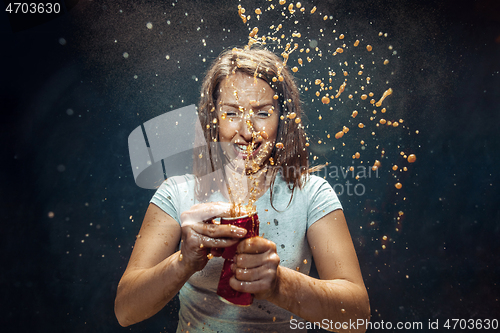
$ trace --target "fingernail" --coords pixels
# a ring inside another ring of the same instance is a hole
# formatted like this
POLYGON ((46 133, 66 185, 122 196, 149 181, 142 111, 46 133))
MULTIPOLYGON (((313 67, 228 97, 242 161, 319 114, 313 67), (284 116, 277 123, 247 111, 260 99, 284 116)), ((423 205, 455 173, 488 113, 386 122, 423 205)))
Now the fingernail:
POLYGON ((231 231, 235 233, 238 236, 245 236, 247 232, 247 230, 242 228, 232 226, 231 229, 232 229, 231 231))

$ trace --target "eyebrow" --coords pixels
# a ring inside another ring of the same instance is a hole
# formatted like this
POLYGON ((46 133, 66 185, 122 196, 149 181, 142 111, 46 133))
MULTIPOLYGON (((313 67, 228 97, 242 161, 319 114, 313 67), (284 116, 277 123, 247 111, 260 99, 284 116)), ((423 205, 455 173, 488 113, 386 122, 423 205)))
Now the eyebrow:
MULTIPOLYGON (((220 106, 226 106, 233 107, 237 109, 239 109, 240 105, 237 105, 239 104, 229 102, 229 103, 224 102, 220 104, 222 105, 220 106)), ((274 106, 274 103, 270 102, 268 102, 261 105, 260 103, 258 106, 254 106, 261 108, 267 106, 274 106)))

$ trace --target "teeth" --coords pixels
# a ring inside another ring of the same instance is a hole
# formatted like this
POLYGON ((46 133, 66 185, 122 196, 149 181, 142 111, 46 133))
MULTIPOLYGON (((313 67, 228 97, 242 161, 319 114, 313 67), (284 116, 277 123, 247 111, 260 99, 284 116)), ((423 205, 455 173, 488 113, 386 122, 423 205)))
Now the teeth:
POLYGON ((236 145, 237 149, 238 150, 242 152, 247 152, 247 148, 248 150, 247 146, 241 145, 236 145))
MULTIPOLYGON (((238 151, 242 152, 246 152, 249 150, 247 150, 248 145, 241 145, 237 144, 236 147, 238 151)), ((253 151, 258 147, 257 143, 254 148, 254 149, 251 150, 253 151)))

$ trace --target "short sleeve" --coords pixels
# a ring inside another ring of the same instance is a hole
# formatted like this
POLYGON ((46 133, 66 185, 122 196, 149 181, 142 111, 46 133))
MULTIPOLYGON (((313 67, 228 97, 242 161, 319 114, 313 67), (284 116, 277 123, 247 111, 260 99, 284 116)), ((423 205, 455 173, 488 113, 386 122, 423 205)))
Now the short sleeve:
POLYGON ((310 175, 308 179, 305 187, 309 198, 307 228, 308 228, 314 223, 331 212, 338 209, 342 209, 342 206, 336 194, 330 184, 324 179, 314 175, 310 175))
POLYGON ((179 209, 180 205, 178 201, 179 197, 179 190, 177 182, 172 178, 170 178, 165 181, 162 184, 158 189, 150 201, 174 219, 180 224, 180 213, 179 209))

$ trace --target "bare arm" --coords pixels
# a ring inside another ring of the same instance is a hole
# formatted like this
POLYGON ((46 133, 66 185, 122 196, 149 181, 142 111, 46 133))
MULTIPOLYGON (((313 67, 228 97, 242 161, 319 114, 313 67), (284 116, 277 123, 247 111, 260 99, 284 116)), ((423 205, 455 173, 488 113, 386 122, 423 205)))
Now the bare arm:
MULTIPOLYGON (((279 259, 276 253, 275 244, 265 239, 251 239, 241 242, 238 248, 241 253, 237 259, 236 278, 232 282, 231 286, 237 290, 257 293, 256 297, 263 298, 311 322, 321 322, 325 319, 335 327, 335 322, 355 322, 359 319, 369 320, 370 312, 368 297, 361 275, 358 262, 342 210, 337 210, 327 215, 315 223, 308 229, 307 236, 319 274, 320 280, 305 275, 301 273, 278 265, 279 259), (247 268, 254 267, 254 271, 247 268)), ((349 327, 338 332, 365 332, 364 325, 353 329, 349 327)))
POLYGON ((153 204, 150 204, 146 214, 130 259, 127 267, 118 286, 115 302, 115 313, 120 325, 126 326, 139 322, 152 316, 162 309, 177 293, 193 273, 204 268, 208 260, 207 255, 210 248, 216 246, 221 248, 233 245, 245 234, 246 230, 230 226, 217 225, 200 222, 212 217, 226 215, 230 208, 224 204, 206 204, 193 206, 190 210, 182 214, 182 227, 171 217, 153 204), (176 251, 181 238, 182 242, 181 251, 176 251))

